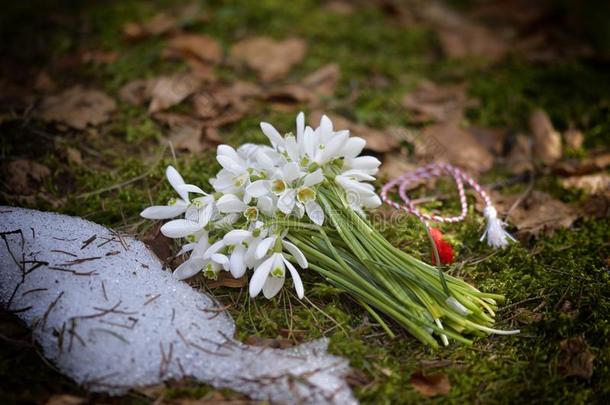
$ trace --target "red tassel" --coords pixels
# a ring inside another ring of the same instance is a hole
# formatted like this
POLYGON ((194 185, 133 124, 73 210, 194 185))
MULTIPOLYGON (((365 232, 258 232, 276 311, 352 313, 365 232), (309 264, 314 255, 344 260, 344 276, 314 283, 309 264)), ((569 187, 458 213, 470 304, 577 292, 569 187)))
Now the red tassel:
MULTIPOLYGON (((442 264, 449 264, 453 263, 454 259, 454 253, 452 245, 447 241, 443 238, 443 234, 439 229, 435 228, 430 228, 430 232, 435 244, 438 251, 439 257, 442 264)), ((432 256, 432 263, 436 265, 436 261, 435 256, 433 251, 432 256)))

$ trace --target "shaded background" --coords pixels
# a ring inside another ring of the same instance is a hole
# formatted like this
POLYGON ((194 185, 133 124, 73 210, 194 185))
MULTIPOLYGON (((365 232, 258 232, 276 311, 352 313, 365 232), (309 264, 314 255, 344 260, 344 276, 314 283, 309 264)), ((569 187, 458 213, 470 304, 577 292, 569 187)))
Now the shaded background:
MULTIPOLYGON (((265 142, 257 123, 265 119, 288 133, 301 109, 314 124, 323 112, 329 113, 336 125, 368 140, 368 152, 383 159, 379 183, 432 160, 448 161, 466 169, 487 186, 520 243, 495 254, 477 242, 483 227, 474 207, 467 222, 442 228, 456 250, 457 260, 448 270, 487 290, 506 293, 509 305, 499 315, 499 327, 519 327, 524 331, 518 338, 483 338, 473 348, 455 347, 432 353, 403 333, 390 341, 356 304, 311 274, 304 275, 309 302, 301 302, 287 292, 272 302, 250 301, 241 292, 246 280, 190 280, 195 288, 208 289, 228 305, 238 325, 238 337, 258 345, 288 346, 323 335, 331 338, 332 351, 350 358, 355 371, 349 378, 358 398, 366 403, 472 402, 509 403, 520 401, 586 403, 608 400, 610 291, 608 273, 610 258, 610 151, 610 3, 598 1, 333 1, 187 2, 120 1, 36 1, 3 3, 0 23, 0 202, 77 215, 141 236, 162 259, 170 260, 173 244, 137 215, 143 207, 169 199, 172 192, 162 179, 165 165, 176 164, 186 179, 204 186, 217 169, 213 151, 219 143, 265 142)), ((27 331, 9 313, 0 313, 0 403, 155 402, 248 401, 243 397, 186 380, 116 398, 87 394, 43 362, 27 331)), ((373 215, 392 242, 426 261, 431 255, 415 219, 382 208, 373 215)), ((441 181, 411 191, 432 211, 444 214, 457 210, 458 202, 451 182, 441 181)), ((474 195, 468 195, 471 206, 481 208, 474 195)))

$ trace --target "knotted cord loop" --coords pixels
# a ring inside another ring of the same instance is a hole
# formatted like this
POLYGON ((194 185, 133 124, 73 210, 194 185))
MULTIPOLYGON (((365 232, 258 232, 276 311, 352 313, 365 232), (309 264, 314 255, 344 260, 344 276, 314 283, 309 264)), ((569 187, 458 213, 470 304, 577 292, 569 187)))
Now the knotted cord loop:
POLYGON ((507 246, 510 240, 515 241, 513 237, 504 230, 505 223, 498 218, 496 210, 489 195, 472 177, 458 168, 447 163, 433 163, 406 173, 399 177, 390 181, 383 186, 381 193, 381 197, 384 202, 397 209, 403 210, 416 216, 428 226, 428 221, 447 223, 456 223, 464 220, 467 214, 467 201, 465 193, 464 183, 472 187, 485 203, 484 213, 487 220, 486 230, 481 239, 487 239, 489 245, 496 248, 507 246), (443 176, 444 175, 451 175, 455 181, 460 199, 461 211, 459 215, 446 217, 438 215, 422 213, 407 195, 407 189, 415 182, 443 176), (388 193, 398 185, 398 193, 404 204, 399 203, 388 198, 388 193))

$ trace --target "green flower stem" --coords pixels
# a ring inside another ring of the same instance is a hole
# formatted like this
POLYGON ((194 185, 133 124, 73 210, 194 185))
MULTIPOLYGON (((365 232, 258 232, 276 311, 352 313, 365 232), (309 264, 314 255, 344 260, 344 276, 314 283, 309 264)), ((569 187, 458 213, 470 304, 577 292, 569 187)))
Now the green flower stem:
POLYGON ((473 342, 464 335, 483 336, 488 333, 509 334, 514 332, 493 329, 496 305, 505 298, 501 295, 482 292, 460 279, 445 273, 441 269, 429 265, 396 248, 362 215, 349 206, 343 189, 335 185, 331 174, 317 191, 317 199, 321 205, 327 219, 323 227, 291 219, 274 219, 266 224, 290 230, 286 237, 307 255, 310 268, 320 274, 332 284, 350 294, 381 326, 390 337, 394 334, 380 313, 391 318, 419 340, 433 347, 438 347, 438 338, 445 343, 448 337, 468 345, 473 342), (446 301, 450 296, 470 312, 465 315, 446 301))

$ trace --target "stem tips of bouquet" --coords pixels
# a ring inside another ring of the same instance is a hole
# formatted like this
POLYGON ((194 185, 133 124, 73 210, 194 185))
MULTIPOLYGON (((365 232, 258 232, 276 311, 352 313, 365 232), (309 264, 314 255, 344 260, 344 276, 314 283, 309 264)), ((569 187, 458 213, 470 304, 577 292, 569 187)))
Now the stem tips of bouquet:
MULTIPOLYGON (((249 293, 254 298, 262 292, 266 298, 273 298, 283 287, 288 272, 298 298, 303 298, 307 292, 300 275, 306 271, 315 271, 328 282, 344 291, 365 308, 392 337, 391 327, 401 326, 422 342, 437 348, 439 341, 447 345, 450 339, 469 344, 472 338, 490 333, 506 334, 519 332, 493 329, 495 310, 504 297, 498 294, 481 292, 464 281, 416 259, 391 244, 367 219, 366 210, 380 206, 382 201, 372 184, 381 162, 375 157, 361 155, 366 143, 363 138, 351 136, 349 130, 336 130, 328 116, 323 116, 317 129, 306 125, 304 116, 301 112, 296 119, 296 131, 282 135, 269 123, 260 124, 271 145, 244 144, 237 148, 222 144, 217 150, 217 160, 222 168, 210 182, 213 190, 209 193, 194 185, 186 183, 174 167, 167 168, 167 178, 179 197, 162 206, 149 207, 140 214, 149 219, 172 219, 161 227, 163 235, 185 241, 179 254, 190 256, 173 272, 176 278, 185 279, 200 273, 214 280, 221 271, 228 271, 236 278, 250 272, 249 293)), ((489 224, 486 234, 490 245, 503 246, 509 239, 486 194, 482 194, 487 203, 489 224)), ((471 178, 449 166, 437 166, 417 173, 430 176, 445 169, 453 173, 463 198, 463 180, 477 188, 471 178)), ((382 190, 382 197, 387 200, 387 191, 401 181, 396 181, 382 190)), ((407 209, 416 212, 415 207, 408 203, 407 209)), ((402 187, 399 192, 408 201, 402 187)))

